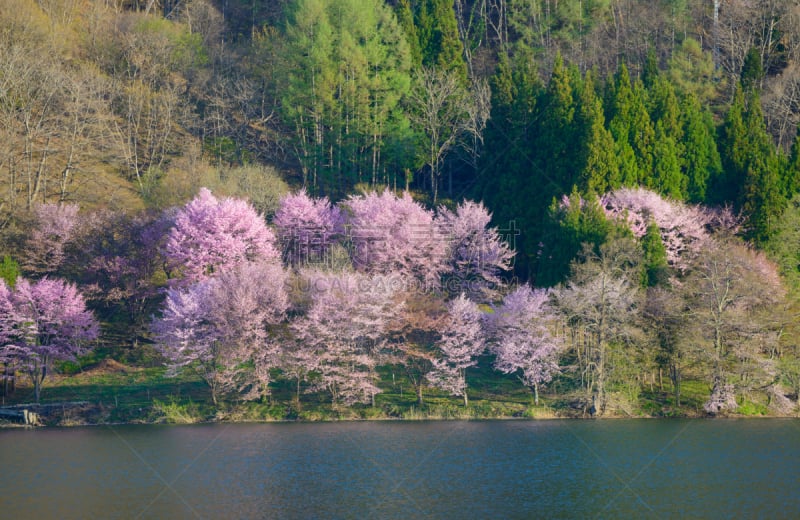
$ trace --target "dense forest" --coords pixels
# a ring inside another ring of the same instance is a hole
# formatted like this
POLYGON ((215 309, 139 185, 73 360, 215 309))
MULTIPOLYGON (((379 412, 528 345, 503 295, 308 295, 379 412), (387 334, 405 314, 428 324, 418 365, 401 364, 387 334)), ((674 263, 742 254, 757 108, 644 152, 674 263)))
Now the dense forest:
POLYGON ((170 375, 192 373, 210 387, 211 401, 269 401, 283 390, 298 408, 306 395, 323 396, 334 407, 376 402, 400 373, 422 407, 426 392, 468 399, 470 374, 530 390, 531 400, 587 414, 683 414, 682 387, 702 388, 701 411, 795 414, 800 391, 800 349, 797 336, 800 278, 800 2, 726 0, 0 0, 0 353, 5 368, 4 395, 15 376, 29 378, 38 401, 47 374, 104 357, 135 366, 166 366, 170 375))

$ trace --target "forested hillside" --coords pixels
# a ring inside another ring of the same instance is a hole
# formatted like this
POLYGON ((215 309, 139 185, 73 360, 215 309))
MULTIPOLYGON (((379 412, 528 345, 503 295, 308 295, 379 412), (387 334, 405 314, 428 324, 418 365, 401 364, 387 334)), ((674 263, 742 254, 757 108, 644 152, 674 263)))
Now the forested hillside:
POLYGON ((746 405, 794 410, 800 390, 796 321, 800 275, 800 2, 792 0, 142 0, 0 0, 0 269, 0 305, 6 305, 0 331, 7 370, 29 373, 38 397, 48 366, 82 353, 91 341, 122 361, 195 370, 210 386, 214 403, 225 394, 265 400, 274 386, 294 381, 297 392, 329 392, 333 403, 371 402, 386 389, 379 367, 402 366, 421 406, 427 387, 466 398, 468 373, 476 367, 516 376, 536 394, 551 382, 552 397, 596 413, 639 410, 645 391, 660 409, 680 410, 682 380, 705 384, 704 410, 717 413, 746 405), (73 317, 47 317, 32 331, 38 301, 71 301, 73 317), (270 279, 262 288, 247 286, 248 279, 270 279))

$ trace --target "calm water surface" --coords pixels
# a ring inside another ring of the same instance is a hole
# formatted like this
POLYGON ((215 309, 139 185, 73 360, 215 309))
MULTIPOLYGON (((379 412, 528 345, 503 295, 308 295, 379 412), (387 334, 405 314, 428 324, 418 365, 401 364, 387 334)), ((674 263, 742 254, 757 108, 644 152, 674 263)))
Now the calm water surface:
POLYGON ((800 420, 639 420, 613 421, 404 422, 104 427, 30 431, 0 430, 0 518, 545 518, 800 518, 800 420))

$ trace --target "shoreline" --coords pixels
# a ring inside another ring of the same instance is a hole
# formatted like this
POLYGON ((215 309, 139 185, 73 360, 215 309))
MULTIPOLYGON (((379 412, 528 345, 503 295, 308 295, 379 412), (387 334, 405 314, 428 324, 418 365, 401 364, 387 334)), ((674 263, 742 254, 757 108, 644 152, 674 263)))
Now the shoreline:
MULTIPOLYGON (((94 403, 82 403, 78 406, 68 406, 68 403, 47 403, 38 407, 34 405, 16 405, 0 407, 4 410, 15 409, 26 409, 37 414, 38 424, 26 424, 5 419, 0 419, 0 429, 48 429, 61 428, 146 425, 237 424, 278 424, 360 422, 399 422, 468 421, 593 421, 703 419, 711 420, 800 419, 800 414, 743 414, 731 413, 716 415, 705 414, 655 415, 631 415, 611 413, 600 416, 554 413, 528 416, 516 415, 500 415, 478 414, 474 410, 464 409, 462 414, 447 417, 421 414, 409 417, 391 416, 374 416, 368 417, 352 413, 344 415, 311 418, 305 417, 286 418, 254 417, 231 417, 241 410, 236 410, 213 417, 195 417, 179 419, 161 416, 123 421, 104 421, 100 404, 94 403)), ((148 412, 153 413, 152 407, 148 412)))

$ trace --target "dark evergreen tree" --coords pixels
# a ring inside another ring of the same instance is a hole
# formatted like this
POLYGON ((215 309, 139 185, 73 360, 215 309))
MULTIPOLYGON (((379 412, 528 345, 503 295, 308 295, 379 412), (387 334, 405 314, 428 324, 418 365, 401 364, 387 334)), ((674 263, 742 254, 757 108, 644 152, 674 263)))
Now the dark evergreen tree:
POLYGON ((687 199, 688 181, 681 169, 677 142, 664 130, 663 124, 660 120, 656 125, 655 140, 653 158, 653 173, 646 183, 649 187, 661 194, 677 200, 683 200, 687 199))
POLYGON ((651 175, 653 162, 653 148, 655 133, 647 108, 645 88, 639 81, 632 85, 627 67, 622 63, 607 94, 607 103, 609 122, 609 129, 617 145, 617 152, 620 162, 623 185, 634 186, 644 182, 651 175), (634 158, 631 162, 631 152, 634 158))
POLYGON ((655 129, 647 108, 648 103, 646 90, 640 80, 633 83, 633 95, 630 116, 629 137, 636 159, 638 168, 643 176, 641 180, 645 182, 652 173, 653 169, 655 134, 655 129))
POLYGON ((399 23, 404 27, 408 39, 415 41, 411 45, 412 54, 422 65, 447 71, 455 71, 466 84, 467 78, 467 68, 463 56, 463 50, 458 31, 458 25, 452 1, 444 0, 400 0, 397 6, 399 23))
POLYGON ((594 80, 591 72, 586 72, 579 98, 579 104, 575 122, 576 130, 575 144, 579 146, 580 150, 578 157, 579 172, 578 185, 583 192, 603 193, 608 190, 618 188, 621 184, 622 180, 613 138, 610 132, 606 129, 602 104, 595 91, 594 80))
POLYGON ((596 253, 615 227, 606 217, 595 194, 589 194, 584 198, 575 187, 566 200, 559 201, 555 199, 551 203, 544 231, 535 282, 537 286, 548 287, 564 281, 569 273, 570 264, 582 249, 584 244, 589 244, 596 253))
POLYGON ((732 103, 729 108, 720 134, 719 145, 723 169, 723 173, 715 179, 712 190, 708 195, 709 202, 716 204, 730 203, 738 201, 746 170, 747 154, 748 147, 747 142, 748 137, 744 119, 746 115, 745 99, 741 89, 737 89, 732 103))
POLYGON ((782 182, 783 194, 787 200, 792 200, 796 194, 800 193, 800 127, 798 127, 798 132, 793 143, 787 165, 783 171, 783 178, 782 182))
POLYGON ((757 89, 749 90, 746 100, 742 89, 738 89, 727 117, 723 135, 723 158, 725 166, 725 176, 720 178, 725 182, 720 186, 720 194, 726 197, 723 201, 732 202, 741 209, 746 219, 746 236, 760 244, 764 243, 772 233, 777 219, 785 204, 780 175, 781 162, 771 138, 767 132, 757 89))
POLYGON ((658 63, 658 59, 655 48, 652 45, 648 50, 642 70, 642 80, 645 87, 649 90, 656 84, 660 76, 658 63))
POLYGON ((762 64, 761 55, 758 47, 751 47, 745 57, 742 70, 740 76, 740 81, 742 88, 746 91, 756 88, 760 89, 765 73, 762 64))
POLYGON ((646 232, 641 241, 643 253, 643 285, 647 287, 664 286, 668 283, 669 273, 669 266, 667 260, 666 251, 658 225, 652 220, 647 228, 646 232))
POLYGON ((578 168, 575 151, 576 145, 581 145, 576 140, 575 118, 577 106, 575 87, 577 71, 568 69, 559 53, 556 57, 552 73, 541 103, 542 113, 535 152, 540 159, 540 167, 548 176, 550 181, 558 187, 557 192, 552 195, 566 194, 577 181, 578 168))
POLYGON ((420 39, 414 19, 414 12, 412 6, 412 0, 399 0, 396 9, 398 23, 403 29, 405 33, 412 59, 416 67, 422 66, 422 53, 420 47, 420 39))
POLYGON ((534 142, 537 135, 537 123, 540 117, 538 104, 543 88, 539 80, 532 56, 520 53, 511 59, 502 54, 496 72, 490 82, 492 90, 492 105, 491 116, 484 135, 485 150, 480 159, 474 198, 484 201, 493 214, 494 225, 513 234, 509 237, 516 249, 515 272, 524 279, 531 277, 548 203, 556 188, 540 170, 534 142))
POLYGON ((715 130, 711 114, 707 108, 702 108, 695 95, 689 94, 682 103, 681 118, 683 133, 681 169, 687 180, 687 187, 688 201, 694 203, 701 203, 706 201, 708 184, 716 182, 722 172, 722 164, 715 137, 715 130))

